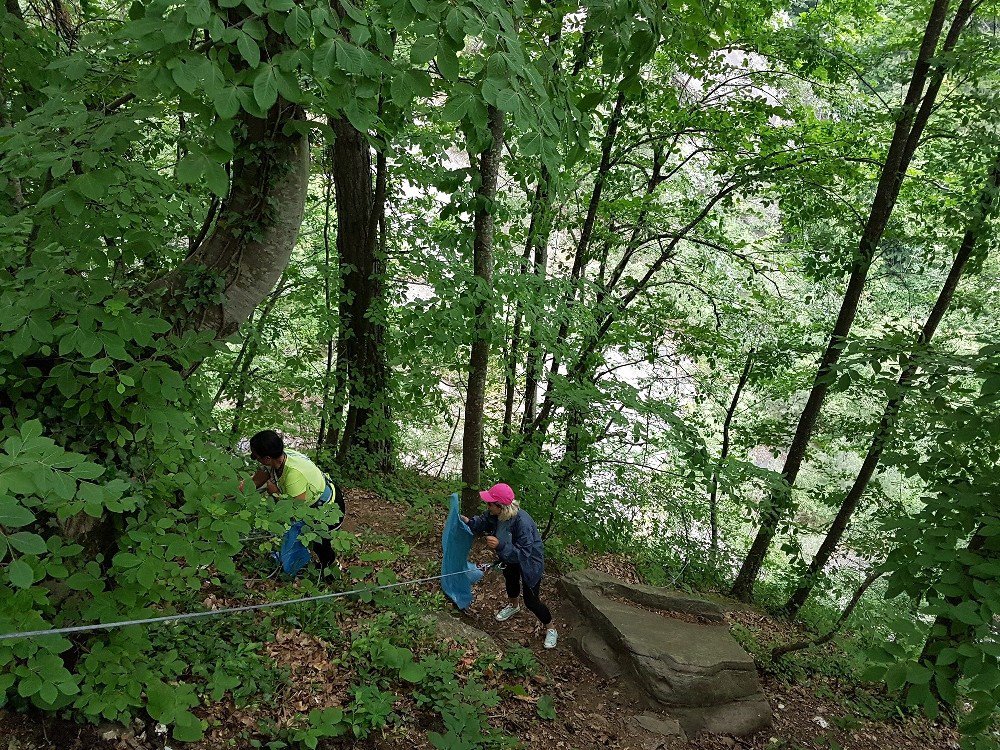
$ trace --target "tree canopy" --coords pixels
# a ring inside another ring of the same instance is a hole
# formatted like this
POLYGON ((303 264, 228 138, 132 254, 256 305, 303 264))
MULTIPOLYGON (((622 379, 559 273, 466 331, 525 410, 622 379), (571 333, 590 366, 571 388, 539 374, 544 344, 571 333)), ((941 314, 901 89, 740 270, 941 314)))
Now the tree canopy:
MULTIPOLYGON (((0 633, 129 619, 200 607, 204 582, 233 587, 247 574, 235 561, 256 534, 278 533, 304 510, 288 497, 275 502, 238 483, 248 466, 244 438, 274 427, 340 481, 384 489, 411 472, 443 478, 462 492, 467 514, 494 480, 510 483, 543 530, 549 554, 567 566, 582 552, 627 551, 655 582, 723 592, 817 627, 833 619, 865 578, 864 605, 852 616, 867 680, 881 680, 902 706, 959 722, 969 748, 995 742, 1000 665, 995 623, 1000 611, 1000 348, 996 237, 1000 174, 1000 48, 995 0, 734 0, 537 2, 480 0, 136 0, 132 3, 5 0, 0 30, 0 633)), ((140 629, 0 642, 0 703, 121 722, 141 713, 171 726, 177 740, 199 739, 205 727, 194 711, 216 688, 187 653, 140 629)), ((304 518, 343 551, 354 543, 307 509, 304 518)))

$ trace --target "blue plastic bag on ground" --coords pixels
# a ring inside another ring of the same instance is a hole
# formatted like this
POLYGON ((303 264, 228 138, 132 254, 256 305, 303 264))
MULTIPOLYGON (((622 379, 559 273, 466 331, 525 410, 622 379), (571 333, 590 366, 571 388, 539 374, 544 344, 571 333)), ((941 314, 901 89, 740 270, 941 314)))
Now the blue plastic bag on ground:
MULTIPOLYGON (((310 552, 298 539, 305 525, 304 521, 295 521, 283 536, 279 551, 272 553, 275 560, 280 563, 282 569, 286 574, 294 576, 310 562, 311 556, 310 552)), ((319 507, 325 505, 333 496, 334 490, 332 485, 328 479, 325 489, 314 506, 319 507)), ((342 501, 342 495, 338 495, 338 499, 342 514, 340 520, 335 528, 339 528, 343 521, 344 506, 340 505, 342 501)))
POLYGON ((442 536, 442 573, 441 586, 445 594, 462 610, 469 607, 473 598, 472 585, 480 580, 485 573, 474 564, 468 562, 468 556, 474 536, 467 524, 460 519, 458 494, 454 492, 451 496, 450 512, 442 536), (466 570, 466 575, 457 575, 461 570, 466 570))
POLYGON ((280 549, 276 554, 283 571, 289 575, 295 575, 310 562, 310 552, 298 538, 305 524, 301 521, 296 521, 283 536, 280 549))

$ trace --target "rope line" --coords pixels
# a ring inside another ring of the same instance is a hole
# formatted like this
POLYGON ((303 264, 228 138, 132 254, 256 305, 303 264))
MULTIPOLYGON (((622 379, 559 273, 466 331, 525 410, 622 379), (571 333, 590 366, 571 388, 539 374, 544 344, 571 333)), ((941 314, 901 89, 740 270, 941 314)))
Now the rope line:
MULTIPOLYGON (((456 572, 373 587, 366 587, 312 596, 197 612, 182 613, 157 617, 43 630, 26 631, 0 634, 0 641, 114 629, 134 625, 143 625, 225 615, 236 613, 332 599, 362 593, 388 589, 440 580, 450 576, 466 575, 468 571, 462 570, 456 572)), ((494 569, 492 564, 484 568, 484 574, 494 569)))

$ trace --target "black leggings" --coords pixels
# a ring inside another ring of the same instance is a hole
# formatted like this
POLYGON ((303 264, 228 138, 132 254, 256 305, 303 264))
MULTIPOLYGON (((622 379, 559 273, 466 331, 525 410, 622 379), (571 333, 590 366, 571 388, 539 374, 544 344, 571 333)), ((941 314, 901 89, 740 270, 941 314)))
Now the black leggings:
MULTIPOLYGON (((317 557, 320 564, 321 569, 332 566, 336 559, 336 554, 332 547, 331 542, 329 538, 323 538, 318 540, 311 545, 311 549, 317 557)), ((335 501, 341 512, 341 516, 336 525, 332 527, 332 531, 340 528, 346 515, 346 506, 345 497, 340 486, 333 483, 335 501)))
POLYGON ((311 548, 318 559, 321 569, 331 566, 336 561, 336 555, 329 539, 321 539, 312 543, 311 548))
POLYGON ((529 587, 523 580, 520 565, 505 564, 506 566, 503 571, 508 596, 513 599, 521 595, 522 587, 525 606, 538 618, 543 625, 548 625, 552 620, 549 608, 539 599, 540 582, 533 587, 529 587))

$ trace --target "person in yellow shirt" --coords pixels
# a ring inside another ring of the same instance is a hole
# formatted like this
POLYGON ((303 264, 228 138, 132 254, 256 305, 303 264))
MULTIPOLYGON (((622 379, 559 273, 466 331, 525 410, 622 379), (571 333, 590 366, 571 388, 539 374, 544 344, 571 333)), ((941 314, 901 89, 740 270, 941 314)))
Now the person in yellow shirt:
MULTIPOLYGON (((330 528, 339 529, 346 512, 346 505, 342 491, 330 480, 314 462, 302 453, 285 447, 282 437, 272 429, 256 433, 250 440, 251 457, 262 466, 252 477, 256 489, 275 495, 280 495, 303 501, 314 507, 324 506, 332 500, 340 508, 340 519, 330 528)), ((297 536, 303 525, 301 521, 294 524, 283 541, 280 558, 286 573, 295 573, 302 565, 288 559, 286 553, 297 543, 297 536)), ((329 539, 321 539, 312 546, 322 568, 332 565, 336 557, 329 539)), ((293 550, 291 556, 296 557, 293 550)))

